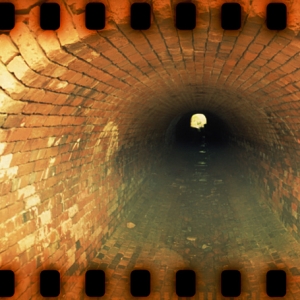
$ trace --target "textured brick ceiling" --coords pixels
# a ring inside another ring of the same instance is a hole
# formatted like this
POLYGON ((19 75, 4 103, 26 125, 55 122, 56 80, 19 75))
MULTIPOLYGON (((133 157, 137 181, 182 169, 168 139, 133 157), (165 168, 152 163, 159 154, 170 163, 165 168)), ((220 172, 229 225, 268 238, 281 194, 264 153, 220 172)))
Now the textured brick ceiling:
POLYGON ((179 1, 152 1, 153 14, 151 28, 145 31, 136 31, 130 28, 130 1, 103 1, 107 10, 107 23, 105 29, 100 31, 88 31, 84 25, 86 1, 59 1, 61 8, 61 28, 56 31, 42 31, 39 26, 39 3, 34 1, 14 1, 17 13, 15 29, 1 35, 0 64, 2 113, 13 113, 4 124, 4 128, 64 125, 90 125, 101 124, 101 118, 113 120, 122 126, 121 133, 137 132, 138 128, 165 131, 173 118, 192 110, 208 110, 224 119, 236 134, 251 140, 290 147, 299 141, 299 52, 298 21, 300 14, 300 4, 295 1, 286 1, 288 12, 288 29, 281 31, 267 30, 265 23, 265 6, 271 1, 239 1, 243 8, 241 29, 236 31, 224 31, 220 25, 220 5, 225 1, 195 1, 197 8, 197 25, 194 31, 178 31, 174 25, 174 7, 179 1), (282 132, 285 136, 286 141, 281 137, 282 132))

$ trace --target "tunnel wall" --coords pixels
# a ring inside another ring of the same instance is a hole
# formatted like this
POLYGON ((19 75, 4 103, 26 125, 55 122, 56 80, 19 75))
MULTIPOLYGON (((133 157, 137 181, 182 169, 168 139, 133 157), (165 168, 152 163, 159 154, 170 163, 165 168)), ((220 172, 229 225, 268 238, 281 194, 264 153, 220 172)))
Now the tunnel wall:
MULTIPOLYGON (((299 241, 300 238, 298 233, 300 229, 299 218, 300 178, 299 173, 299 162, 295 160, 295 156, 292 149, 290 149, 290 143, 286 144, 285 147, 270 147, 256 144, 242 139, 238 140, 234 137, 230 137, 231 146, 238 147, 239 151, 235 151, 237 157, 240 163, 249 172, 244 174, 258 192, 260 201, 268 204, 268 205, 281 221, 288 231, 299 241)), ((283 134, 282 140, 286 139, 283 134)), ((297 152, 298 148, 293 150, 297 152)))
MULTIPOLYGON (((267 0, 239 1, 243 8, 242 28, 237 31, 223 31, 220 25, 220 5, 226 1, 196 1, 198 21, 194 31, 177 31, 174 25, 174 8, 178 1, 157 0, 152 2, 152 25, 148 31, 133 31, 129 25, 130 1, 101 1, 107 6, 107 25, 103 31, 88 31, 84 25, 84 8, 88 1, 55 1, 61 6, 61 27, 56 31, 42 31, 39 26, 39 1, 12 1, 16 8, 16 25, 14 29, 0 34, 0 218, 0 266, 16 271, 16 299, 27 299, 38 293, 37 279, 31 275, 49 267, 57 268, 63 276, 80 271, 95 254, 103 239, 116 228, 147 182, 147 175, 151 168, 162 159, 167 128, 174 118, 194 110, 206 110, 221 116, 229 126, 234 136, 232 141, 245 149, 242 159, 249 162, 249 167, 258 182, 264 182, 263 188, 270 187, 266 199, 270 204, 275 199, 293 198, 293 203, 286 202, 285 216, 291 220, 297 219, 299 173, 295 173, 299 160, 299 75, 298 66, 300 4, 296 1, 288 1, 288 29, 279 32, 267 30, 264 22, 267 0), (267 154, 269 161, 264 161, 259 152, 267 154), (282 127, 288 134, 281 133, 282 127)), ((279 205, 273 205, 278 214, 282 211, 279 205)))
MULTIPOLYGON (((53 268, 59 270, 63 278, 61 295, 66 295, 71 289, 73 276, 82 272, 96 254, 104 240, 124 221, 130 209, 145 188, 151 167, 162 158, 159 146, 163 144, 163 132, 151 130, 145 120, 143 102, 135 104, 131 98, 143 99, 143 75, 126 57, 115 53, 114 48, 102 38, 101 52, 105 47, 107 54, 105 59, 82 43, 74 40, 71 32, 60 31, 60 38, 53 32, 36 32, 34 21, 39 9, 33 1, 15 2, 17 12, 15 29, 0 34, 0 87, 0 200, 0 268, 15 271, 16 281, 15 299, 26 299, 39 294, 38 275, 40 271, 53 268), (128 63, 122 70, 116 66, 128 63), (88 63, 96 57, 97 62, 88 63), (141 75, 140 81, 135 78, 141 75), (74 54, 80 52, 80 57, 74 54)), ((72 22, 64 5, 60 2, 62 11, 62 22, 72 22)), ((95 36, 94 43, 99 43, 99 36, 95 36)), ((109 30, 108 37, 116 31, 109 30)), ((152 114, 148 108, 145 112, 152 114)))

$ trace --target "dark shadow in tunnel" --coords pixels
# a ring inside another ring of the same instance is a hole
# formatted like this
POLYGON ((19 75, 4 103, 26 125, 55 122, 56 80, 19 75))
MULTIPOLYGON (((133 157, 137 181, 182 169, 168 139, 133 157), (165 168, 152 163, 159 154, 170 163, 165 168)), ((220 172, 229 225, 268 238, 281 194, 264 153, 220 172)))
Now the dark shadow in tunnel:
POLYGON ((183 115, 179 120, 175 126, 173 133, 175 136, 174 145, 174 149, 179 148, 183 148, 192 150, 192 149, 201 147, 205 143, 208 148, 212 149, 221 149, 228 146, 229 136, 232 134, 228 126, 221 118, 214 114, 207 111, 193 111, 183 115), (206 115, 207 123, 204 127, 198 129, 190 127, 191 118, 194 114, 198 114, 198 113, 206 115))

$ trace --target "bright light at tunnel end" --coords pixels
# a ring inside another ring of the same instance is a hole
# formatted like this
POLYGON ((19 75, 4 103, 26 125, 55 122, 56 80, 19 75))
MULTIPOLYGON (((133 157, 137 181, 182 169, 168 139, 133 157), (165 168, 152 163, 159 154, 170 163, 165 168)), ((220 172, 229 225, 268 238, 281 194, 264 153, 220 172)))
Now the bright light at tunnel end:
POLYGON ((195 128, 199 130, 199 129, 204 127, 207 123, 207 120, 204 114, 195 114, 191 117, 190 126, 193 128, 195 128))

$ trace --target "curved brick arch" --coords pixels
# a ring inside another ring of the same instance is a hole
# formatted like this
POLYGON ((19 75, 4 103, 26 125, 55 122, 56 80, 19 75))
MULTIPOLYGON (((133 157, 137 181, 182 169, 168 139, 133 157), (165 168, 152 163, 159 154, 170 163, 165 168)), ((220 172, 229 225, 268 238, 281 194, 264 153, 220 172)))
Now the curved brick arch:
MULTIPOLYGON (((84 28, 84 8, 87 1, 71 1, 60 2, 62 18, 61 29, 44 33, 38 26, 39 1, 12 1, 16 8, 16 27, 9 32, 0 32, 0 181, 1 257, 1 265, 19 272, 18 283, 22 275, 54 265, 63 272, 85 266, 87 259, 93 258, 101 243, 99 239, 111 234, 127 211, 122 209, 141 191, 153 163, 161 159, 167 129, 182 115, 193 110, 207 110, 223 118, 233 132, 232 143, 241 146, 241 159, 247 158, 250 172, 265 192, 264 196, 289 229, 296 235, 298 231, 299 171, 299 67, 299 30, 300 4, 296 1, 285 1, 288 8, 288 28, 280 32, 267 30, 264 22, 265 7, 270 1, 237 1, 243 6, 243 27, 237 31, 223 31, 220 26, 220 7, 225 1, 193 1, 197 7, 197 25, 194 31, 177 31, 174 25, 174 6, 181 1, 152 0, 153 13, 151 29, 141 32, 129 28, 129 8, 132 1, 102 1, 107 7, 107 27, 101 31, 90 31, 84 28), (81 247, 77 249, 78 240, 81 247)), ((24 295, 26 285, 17 289, 17 296, 24 295)))

